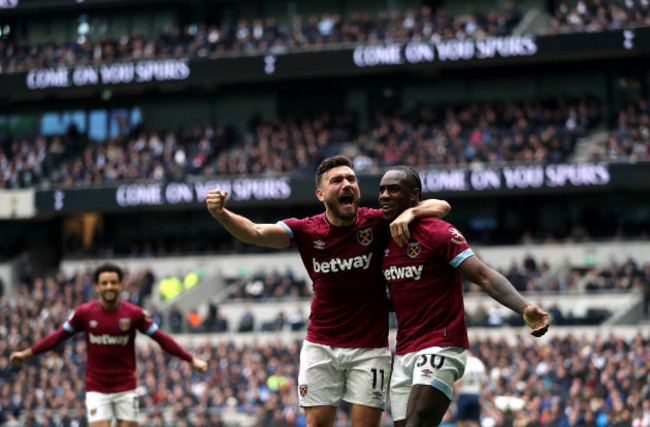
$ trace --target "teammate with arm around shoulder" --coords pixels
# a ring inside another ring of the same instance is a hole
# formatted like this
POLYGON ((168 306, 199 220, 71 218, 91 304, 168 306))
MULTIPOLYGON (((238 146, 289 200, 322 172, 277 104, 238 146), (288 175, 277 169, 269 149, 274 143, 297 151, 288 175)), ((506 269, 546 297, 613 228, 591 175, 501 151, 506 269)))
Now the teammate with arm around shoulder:
POLYGON ((447 202, 436 200, 425 202, 407 210, 389 226, 378 209, 359 208, 360 191, 351 159, 343 156, 335 156, 322 161, 316 172, 316 196, 325 206, 325 213, 302 219, 290 218, 274 224, 257 224, 225 208, 227 192, 219 190, 209 191, 206 195, 206 204, 210 213, 231 235, 244 242, 266 247, 283 248, 293 243, 297 246, 304 265, 313 283, 314 293, 307 333, 300 355, 300 366, 297 391, 300 405, 304 408, 308 427, 330 427, 334 425, 337 408, 342 400, 349 402, 351 409, 351 423, 353 427, 374 427, 379 425, 385 404, 392 355, 388 345, 388 307, 384 282, 381 272, 381 256, 389 231, 400 245, 408 240, 408 223, 417 217, 429 215, 444 216, 450 209, 447 202))
MULTIPOLYGON (((474 254, 460 232, 450 224, 437 218, 419 218, 410 225, 410 239, 402 248, 390 240, 385 250, 382 266, 398 322, 396 350, 390 387, 392 414, 396 427, 438 426, 452 400, 454 383, 462 376, 465 369, 469 345, 464 317, 464 307, 461 276, 482 287, 492 298, 521 315, 536 337, 544 335, 549 327, 548 315, 541 308, 527 303, 506 278, 480 261, 474 254)), ((417 172, 410 168, 396 167, 385 173, 380 184, 379 199, 384 218, 389 220, 420 201, 422 186, 417 172)))
POLYGON ((11 353, 10 360, 13 364, 19 366, 33 356, 53 349, 59 344, 80 331, 84 332, 87 350, 86 385, 86 398, 87 416, 90 427, 110 427, 112 420, 116 419, 119 427, 138 427, 139 398, 136 389, 136 377, 135 338, 137 330, 150 336, 167 352, 191 363, 193 368, 200 373, 207 372, 207 363, 191 355, 181 347, 168 335, 162 332, 143 309, 120 298, 123 274, 122 269, 114 264, 103 264, 94 271, 95 290, 99 295, 98 299, 81 305, 73 312, 61 328, 47 336, 31 347, 22 351, 11 353))

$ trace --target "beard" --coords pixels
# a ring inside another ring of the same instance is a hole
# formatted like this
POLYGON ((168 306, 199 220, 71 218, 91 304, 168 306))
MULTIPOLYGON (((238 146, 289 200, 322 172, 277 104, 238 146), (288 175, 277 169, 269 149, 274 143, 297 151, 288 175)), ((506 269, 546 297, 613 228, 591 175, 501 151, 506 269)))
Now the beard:
POLYGON ((328 211, 330 211, 334 217, 344 221, 349 221, 356 218, 358 210, 358 201, 355 200, 353 203, 354 207, 353 211, 349 213, 341 210, 336 202, 325 201, 324 203, 328 211))

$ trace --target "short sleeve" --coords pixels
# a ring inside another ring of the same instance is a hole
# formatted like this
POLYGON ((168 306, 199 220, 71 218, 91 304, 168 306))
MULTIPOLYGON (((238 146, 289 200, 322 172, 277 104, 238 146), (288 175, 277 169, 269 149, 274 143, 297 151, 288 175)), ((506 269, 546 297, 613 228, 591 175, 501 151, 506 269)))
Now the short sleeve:
POLYGON ((151 335, 159 329, 159 327, 153 320, 149 314, 144 310, 138 307, 139 312, 137 314, 139 322, 137 322, 138 326, 138 330, 148 335, 151 335))
POLYGON ((67 319, 62 326, 68 333, 76 333, 84 329, 84 320, 83 322, 84 315, 84 311, 82 307, 80 307, 70 313, 67 319))

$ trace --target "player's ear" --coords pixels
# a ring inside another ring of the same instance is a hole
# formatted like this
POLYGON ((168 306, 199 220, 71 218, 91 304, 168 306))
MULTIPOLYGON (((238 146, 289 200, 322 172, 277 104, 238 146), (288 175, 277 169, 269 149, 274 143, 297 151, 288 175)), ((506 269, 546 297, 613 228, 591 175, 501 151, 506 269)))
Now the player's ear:
POLYGON ((317 188, 316 191, 316 195, 319 201, 323 202, 324 200, 324 196, 322 190, 319 188, 317 188))

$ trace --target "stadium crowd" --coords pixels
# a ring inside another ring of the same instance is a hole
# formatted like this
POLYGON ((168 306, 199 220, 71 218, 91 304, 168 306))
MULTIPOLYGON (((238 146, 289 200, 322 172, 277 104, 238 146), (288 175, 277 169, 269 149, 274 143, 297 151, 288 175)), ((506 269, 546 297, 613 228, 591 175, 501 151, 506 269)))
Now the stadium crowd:
MULTIPOLYGON (((274 121, 253 117, 248 132, 239 139, 228 124, 195 126, 174 132, 170 130, 159 131, 140 126, 123 135, 103 141, 89 141, 72 126, 66 134, 5 139, 0 146, 0 188, 19 188, 46 185, 80 187, 135 180, 180 181, 187 175, 213 176, 218 175, 273 175, 290 173, 299 176, 312 176, 320 160, 335 153, 349 151, 358 171, 378 170, 383 167, 401 164, 422 168, 435 165, 464 167, 496 162, 557 163, 566 161, 574 151, 577 138, 603 122, 599 103, 587 96, 575 99, 559 98, 514 102, 477 103, 455 106, 435 106, 418 103, 408 110, 377 111, 374 124, 366 131, 360 130, 357 116, 349 111, 291 116, 274 121)), ((623 140, 620 158, 650 159, 647 100, 628 110, 637 114, 620 125, 616 135, 623 140)))
POLYGON ((321 49, 327 46, 355 43, 373 43, 399 40, 432 41, 451 38, 475 38, 509 34, 521 18, 521 13, 512 1, 507 1, 503 9, 484 12, 470 10, 465 14, 451 13, 442 8, 434 10, 426 4, 420 10, 409 9, 405 12, 380 10, 375 14, 368 12, 352 12, 346 20, 334 11, 306 16, 296 14, 288 25, 281 28, 273 17, 252 19, 240 18, 235 22, 176 25, 163 28, 156 37, 145 37, 138 29, 132 32, 98 37, 80 35, 72 40, 54 40, 50 37, 30 43, 26 37, 0 39, 0 71, 14 72, 32 69, 107 63, 107 62, 187 57, 207 57, 241 53, 254 54, 271 53, 275 54, 307 49, 321 49))
MULTIPOLYGON (((613 334, 606 337, 553 336, 541 343, 524 336, 500 339, 485 337, 472 341, 472 351, 486 363, 489 378, 483 389, 484 421, 496 425, 559 425, 564 426, 593 425, 647 425, 650 414, 650 336, 638 335, 629 341, 613 334), (510 405, 503 406, 503 397, 509 398, 510 405)), ((261 426, 304 425, 304 418, 298 406, 296 388, 300 341, 280 341, 276 336, 265 341, 254 339, 237 345, 225 336, 216 344, 204 343, 195 345, 192 352, 209 361, 210 370, 204 375, 195 374, 188 365, 166 355, 151 341, 138 350, 138 377, 143 426, 173 425, 218 426, 236 416, 247 416, 261 426)), ((19 370, 11 367, 7 359, 10 352, 33 343, 62 323, 71 308, 87 298, 82 275, 78 276, 59 289, 59 285, 23 287, 19 293, 0 300, 0 423, 41 426, 54 425, 63 418, 83 425, 83 379, 85 345, 80 337, 73 338, 56 351, 32 359, 27 367, 19 370)), ((348 425, 344 406, 338 418, 339 426, 348 425)))
MULTIPOLYGON (((273 17, 249 19, 242 17, 233 22, 208 22, 200 24, 172 25, 161 29, 157 36, 145 36, 138 30, 111 35, 107 34, 101 36, 80 34, 71 40, 53 40, 51 36, 31 42, 24 36, 0 39, 0 72, 13 72, 39 68, 96 64, 118 61, 188 57, 205 57, 235 54, 277 54, 307 49, 311 50, 344 44, 401 41, 436 41, 453 38, 461 39, 503 35, 509 35, 524 15, 514 1, 506 1, 500 10, 480 11, 471 6, 463 13, 451 13, 443 8, 433 9, 428 4, 416 9, 369 12, 351 12, 346 19, 335 11, 305 16, 296 13, 291 22, 281 27, 273 17)), ((600 0, 561 1, 552 14, 546 32, 550 34, 570 32, 591 32, 650 25, 650 6, 647 0, 606 1, 600 0)))
POLYGON ((577 1, 560 1, 552 16, 547 29, 548 34, 572 32, 596 32, 613 29, 631 28, 650 25, 650 2, 646 0, 630 0, 618 1, 596 0, 579 0, 577 1))

